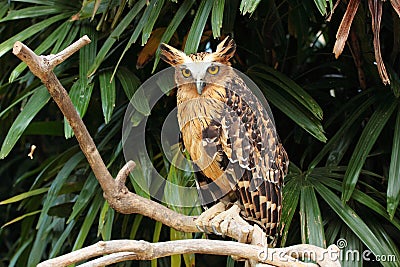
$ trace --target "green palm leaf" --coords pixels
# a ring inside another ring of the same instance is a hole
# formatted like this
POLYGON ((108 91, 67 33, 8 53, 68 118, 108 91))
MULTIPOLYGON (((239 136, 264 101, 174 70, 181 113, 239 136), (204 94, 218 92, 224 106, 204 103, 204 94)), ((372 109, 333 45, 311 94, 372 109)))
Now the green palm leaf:
MULTIPOLYGON (((347 205, 342 203, 342 201, 331 191, 326 187, 320 183, 314 180, 313 184, 316 190, 335 212, 360 239, 375 255, 385 255, 391 252, 384 249, 380 241, 362 219, 347 205)), ((382 263, 383 266, 392 266, 391 263, 383 262, 382 263)))
POLYGON ((354 151, 351 158, 347 169, 344 177, 343 186, 342 199, 345 203, 349 200, 352 194, 359 177, 362 167, 368 155, 376 141, 383 128, 395 109, 397 105, 397 100, 391 97, 391 95, 387 94, 383 101, 378 105, 374 113, 369 120, 362 133, 354 151))
MULTIPOLYGON (((188 13, 195 2, 195 0, 185 0, 182 4, 177 11, 175 15, 169 24, 161 38, 160 43, 168 43, 186 15, 188 13)), ((159 54, 160 56, 160 51, 158 48, 155 57, 155 61, 154 63, 152 72, 154 72, 158 64, 160 59, 159 54)))
POLYGON ((320 122, 312 116, 309 112, 299 105, 295 99, 291 98, 284 94, 276 86, 272 86, 265 82, 264 82, 262 74, 254 73, 249 73, 251 78, 253 79, 263 92, 266 97, 270 102, 284 113, 302 128, 308 132, 319 140, 325 142, 327 139, 324 134, 323 128, 320 122))
POLYGON ((393 220, 400 198, 400 141, 400 106, 398 106, 397 115, 395 126, 392 149, 390 165, 388 182, 387 191, 387 210, 393 220))
POLYGON ((2 145, 0 152, 0 159, 4 158, 8 155, 31 121, 35 116, 44 106, 49 100, 50 96, 45 86, 41 86, 36 89, 34 94, 33 94, 24 108, 18 116, 12 125, 2 145))
POLYGON ((240 10, 243 15, 248 14, 246 13, 252 14, 255 10, 257 6, 260 2, 262 0, 242 0, 240 6, 240 10))
POLYGON ((301 187, 300 200, 300 210, 301 218, 300 216, 302 242, 306 244, 311 244, 316 245, 320 247, 326 247, 326 243, 322 219, 319 206, 318 201, 315 194, 314 189, 311 185, 304 185, 301 187))
POLYGON ((215 38, 220 37, 221 33, 222 24, 223 20, 224 10, 225 0, 216 0, 213 5, 211 18, 211 22, 213 34, 214 39, 215 38))
POLYGON ((140 0, 135 4, 129 12, 108 37, 101 48, 96 57, 87 74, 88 77, 92 76, 96 72, 100 65, 109 54, 108 54, 114 43, 118 40, 120 36, 126 29, 131 23, 133 20, 140 12, 145 5, 147 0, 140 0))
POLYGON ((213 5, 214 0, 202 0, 196 14, 189 32, 184 50, 185 53, 188 54, 196 53, 202 36, 203 34, 204 29, 213 5))
POLYGON ((112 114, 115 106, 116 94, 116 92, 115 79, 111 79, 112 75, 111 71, 104 71, 99 74, 100 88, 102 104, 102 108, 105 121, 105 123, 109 123, 112 114))
POLYGON ((0 57, 1 57, 10 50, 11 50, 13 46, 16 41, 21 41, 21 42, 27 39, 42 30, 59 21, 68 17, 72 15, 72 13, 65 12, 65 13, 60 14, 50 18, 46 19, 31 26, 19 33, 15 35, 11 38, 7 40, 0 44, 0 57))

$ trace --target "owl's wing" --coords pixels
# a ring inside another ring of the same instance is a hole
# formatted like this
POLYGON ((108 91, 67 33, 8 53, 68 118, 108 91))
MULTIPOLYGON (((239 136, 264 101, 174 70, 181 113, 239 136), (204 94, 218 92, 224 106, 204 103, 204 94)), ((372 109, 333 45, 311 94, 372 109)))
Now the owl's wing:
POLYGON ((226 180, 236 184, 236 193, 249 219, 258 223, 266 230, 267 234, 272 236, 276 234, 281 214, 283 177, 287 173, 288 157, 280 142, 272 119, 261 103, 238 76, 224 84, 225 90, 225 107, 221 113, 221 118, 212 122, 203 132, 203 143, 205 150, 214 153, 216 160, 228 159, 221 163, 226 180))

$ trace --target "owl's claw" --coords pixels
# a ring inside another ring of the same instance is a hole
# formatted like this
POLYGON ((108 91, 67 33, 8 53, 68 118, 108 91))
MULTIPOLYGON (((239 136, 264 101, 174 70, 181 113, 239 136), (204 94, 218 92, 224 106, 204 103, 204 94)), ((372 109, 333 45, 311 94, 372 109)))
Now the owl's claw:
POLYGON ((225 237, 225 235, 217 230, 215 225, 213 223, 212 226, 211 225, 214 234, 224 237, 225 237))
POLYGON ((196 223, 196 227, 199 231, 200 232, 204 232, 204 229, 200 227, 201 226, 196 223))
POLYGON ((211 225, 214 232, 222 236, 223 238, 227 234, 231 221, 234 220, 238 215, 240 218, 240 208, 236 205, 231 206, 229 209, 222 212, 213 218, 210 222, 211 225))
POLYGON ((236 205, 234 205, 227 210, 225 210, 226 206, 222 203, 218 203, 212 207, 204 212, 197 218, 196 223, 196 227, 202 232, 209 234, 211 229, 214 234, 224 237, 226 236, 229 226, 230 222, 236 218, 240 216, 240 208, 236 205))
POLYGON ((203 225, 204 226, 200 226, 199 224, 196 224, 196 228, 201 232, 202 232, 206 234, 210 234, 210 233, 207 228, 207 227, 203 225))
MULTIPOLYGON (((215 225, 213 223, 211 226, 212 232, 208 231, 207 226, 203 225, 203 226, 198 225, 200 224, 196 224, 196 228, 201 232, 204 232, 206 234, 211 234, 211 233, 224 237, 224 235, 218 231, 215 225)), ((211 222, 212 224, 212 221, 211 222)))
POLYGON ((217 229, 215 225, 211 223, 213 219, 214 218, 219 214, 225 211, 225 204, 224 204, 220 202, 203 212, 195 221, 197 229, 201 232, 203 232, 207 234, 210 234, 209 228, 211 227, 212 231, 216 234, 218 235, 222 235, 217 229))

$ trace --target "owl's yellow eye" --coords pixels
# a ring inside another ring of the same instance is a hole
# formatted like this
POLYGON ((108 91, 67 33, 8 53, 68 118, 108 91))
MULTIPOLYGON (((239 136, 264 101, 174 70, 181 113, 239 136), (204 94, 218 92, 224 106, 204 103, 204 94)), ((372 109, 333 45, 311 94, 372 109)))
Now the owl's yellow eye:
POLYGON ((219 66, 210 66, 207 70, 210 74, 214 75, 218 73, 219 71, 219 66))
POLYGON ((191 71, 189 69, 185 68, 186 69, 182 69, 182 72, 183 76, 187 78, 191 76, 191 71))

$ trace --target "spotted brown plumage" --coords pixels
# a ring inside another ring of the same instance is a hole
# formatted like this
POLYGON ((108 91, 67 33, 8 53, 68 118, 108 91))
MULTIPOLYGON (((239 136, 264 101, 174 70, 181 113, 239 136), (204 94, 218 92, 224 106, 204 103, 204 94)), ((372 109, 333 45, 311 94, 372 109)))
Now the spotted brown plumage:
POLYGON ((200 196, 204 205, 214 204, 218 201, 229 202, 238 202, 242 209, 245 219, 257 223, 265 229, 267 235, 275 237, 282 212, 282 193, 283 181, 286 174, 289 161, 286 153, 277 135, 274 123, 266 105, 250 90, 242 78, 230 66, 229 59, 234 55, 236 46, 233 40, 228 37, 217 46, 216 53, 200 53, 188 55, 166 44, 160 46, 161 58, 175 68, 175 79, 177 86, 178 123, 180 127, 183 144, 189 153, 197 172, 196 177, 200 196))

